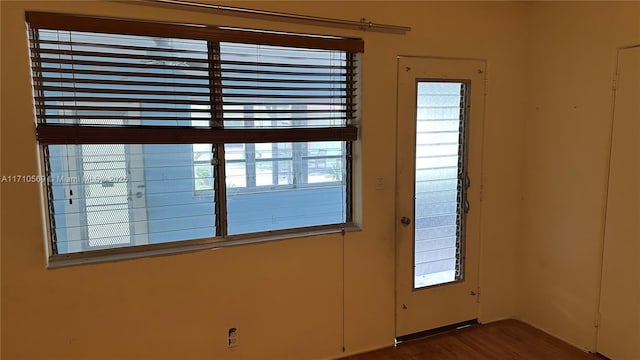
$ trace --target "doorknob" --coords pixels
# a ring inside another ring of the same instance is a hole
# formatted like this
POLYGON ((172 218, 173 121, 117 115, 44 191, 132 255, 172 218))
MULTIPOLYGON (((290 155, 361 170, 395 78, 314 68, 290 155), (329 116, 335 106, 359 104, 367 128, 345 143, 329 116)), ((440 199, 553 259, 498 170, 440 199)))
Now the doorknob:
POLYGON ((411 224, 411 219, 407 217, 402 217, 401 220, 400 220, 403 225, 407 225, 411 224))

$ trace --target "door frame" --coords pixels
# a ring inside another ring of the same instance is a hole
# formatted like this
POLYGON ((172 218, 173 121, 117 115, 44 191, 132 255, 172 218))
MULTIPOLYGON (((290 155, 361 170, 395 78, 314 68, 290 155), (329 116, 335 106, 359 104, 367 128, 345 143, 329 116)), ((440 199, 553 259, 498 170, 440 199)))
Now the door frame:
MULTIPOLYGON (((394 259, 395 267, 395 292, 394 297, 395 337, 407 337, 414 333, 420 333, 460 322, 476 321, 479 313, 479 306, 475 304, 474 315, 472 319, 468 318, 450 323, 443 323, 420 329, 411 330, 407 334, 407 329, 401 329, 401 311, 407 310, 401 298, 408 289, 400 290, 404 283, 399 280, 402 272, 407 271, 406 266, 401 269, 402 263, 399 259, 400 254, 403 228, 399 223, 402 216, 400 191, 402 186, 401 178, 402 170, 399 156, 406 156, 406 149, 402 152, 400 108, 401 74, 402 60, 411 61, 441 63, 475 66, 477 70, 472 77, 460 76, 458 72, 449 73, 435 69, 426 76, 415 74, 414 79, 453 81, 468 81, 473 83, 472 93, 474 97, 470 101, 475 110, 468 125, 467 134, 468 147, 465 155, 468 159, 467 167, 471 177, 471 187, 469 193, 473 214, 472 225, 467 221, 466 234, 475 238, 471 250, 465 250, 474 252, 473 260, 463 266, 473 269, 474 274, 469 279, 465 273, 465 277, 462 281, 418 289, 412 288, 411 293, 426 293, 433 289, 444 289, 453 284, 465 283, 473 287, 468 290, 474 293, 475 303, 479 304, 479 281, 481 231, 481 192, 483 180, 484 138, 484 123, 486 100, 486 88, 487 78, 486 73, 487 63, 486 59, 468 58, 458 58, 427 56, 398 56, 397 61, 398 72, 396 96, 397 105, 396 124, 396 200, 394 212, 395 255, 394 259)), ((415 242, 412 236, 412 261, 415 254, 415 242)), ((411 170, 415 172, 415 164, 411 163, 411 170)), ((413 269, 410 274, 415 274, 413 269)))
MULTIPOLYGON (((613 80, 609 147, 609 154, 607 166, 607 173, 604 204, 603 223, 600 251, 601 257, 599 263, 599 267, 597 289, 598 294, 596 306, 594 324, 595 324, 594 343, 593 341, 595 351, 600 354, 603 347, 603 342, 605 343, 605 352, 609 351, 606 347, 606 342, 611 340, 611 336, 607 339, 603 340, 602 327, 603 320, 606 321, 611 319, 603 318, 603 292, 606 288, 605 279, 611 270, 607 268, 606 264, 607 240, 610 230, 607 226, 607 220, 610 210, 610 197, 612 176, 611 167, 613 160, 615 146, 614 141, 616 133, 616 118, 619 112, 616 106, 619 102, 619 93, 618 89, 620 84, 621 64, 623 54, 632 53, 628 56, 633 57, 632 51, 640 51, 640 44, 623 47, 617 49, 615 70, 613 80)), ((618 354, 613 354, 610 353, 601 355, 609 356, 618 354)), ((640 327, 640 317, 637 318, 638 324, 640 327)), ((631 351, 627 348, 626 351, 631 351)))

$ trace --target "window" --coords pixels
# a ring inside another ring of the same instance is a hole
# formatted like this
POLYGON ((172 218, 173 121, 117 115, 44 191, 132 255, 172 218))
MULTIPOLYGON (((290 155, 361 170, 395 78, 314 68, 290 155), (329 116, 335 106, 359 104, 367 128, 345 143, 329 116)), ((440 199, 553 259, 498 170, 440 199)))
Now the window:
POLYGON ((89 17, 28 12, 38 141, 41 145, 45 170, 52 259, 104 254, 133 251, 193 243, 229 241, 242 238, 315 229, 338 229, 351 223, 352 142, 357 139, 355 104, 357 55, 364 48, 361 40, 337 37, 89 17))

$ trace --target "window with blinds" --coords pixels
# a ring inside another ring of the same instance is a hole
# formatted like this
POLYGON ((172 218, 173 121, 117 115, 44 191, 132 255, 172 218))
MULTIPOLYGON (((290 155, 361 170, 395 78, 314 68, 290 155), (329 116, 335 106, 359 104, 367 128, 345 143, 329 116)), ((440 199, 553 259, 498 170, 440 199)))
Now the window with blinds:
POLYGON ((107 253, 159 247, 171 242, 217 242, 281 232, 343 227, 351 222, 352 142, 357 139, 356 116, 356 56, 363 51, 363 42, 357 39, 184 24, 161 23, 30 12, 28 18, 38 141, 43 149, 45 167, 52 257, 107 253))

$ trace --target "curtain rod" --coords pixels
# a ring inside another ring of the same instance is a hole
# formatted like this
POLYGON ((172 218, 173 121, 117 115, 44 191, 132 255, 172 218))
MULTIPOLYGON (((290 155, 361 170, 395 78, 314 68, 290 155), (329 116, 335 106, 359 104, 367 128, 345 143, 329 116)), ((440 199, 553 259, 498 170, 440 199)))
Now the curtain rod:
POLYGON ((302 22, 310 24, 339 27, 354 28, 364 31, 372 31, 399 34, 403 34, 411 30, 411 27, 383 24, 379 24, 371 22, 364 18, 358 21, 329 18, 287 13, 245 8, 194 2, 183 0, 141 0, 144 2, 163 5, 171 5, 205 9, 223 13, 229 13, 247 16, 283 19, 295 22, 302 22))

